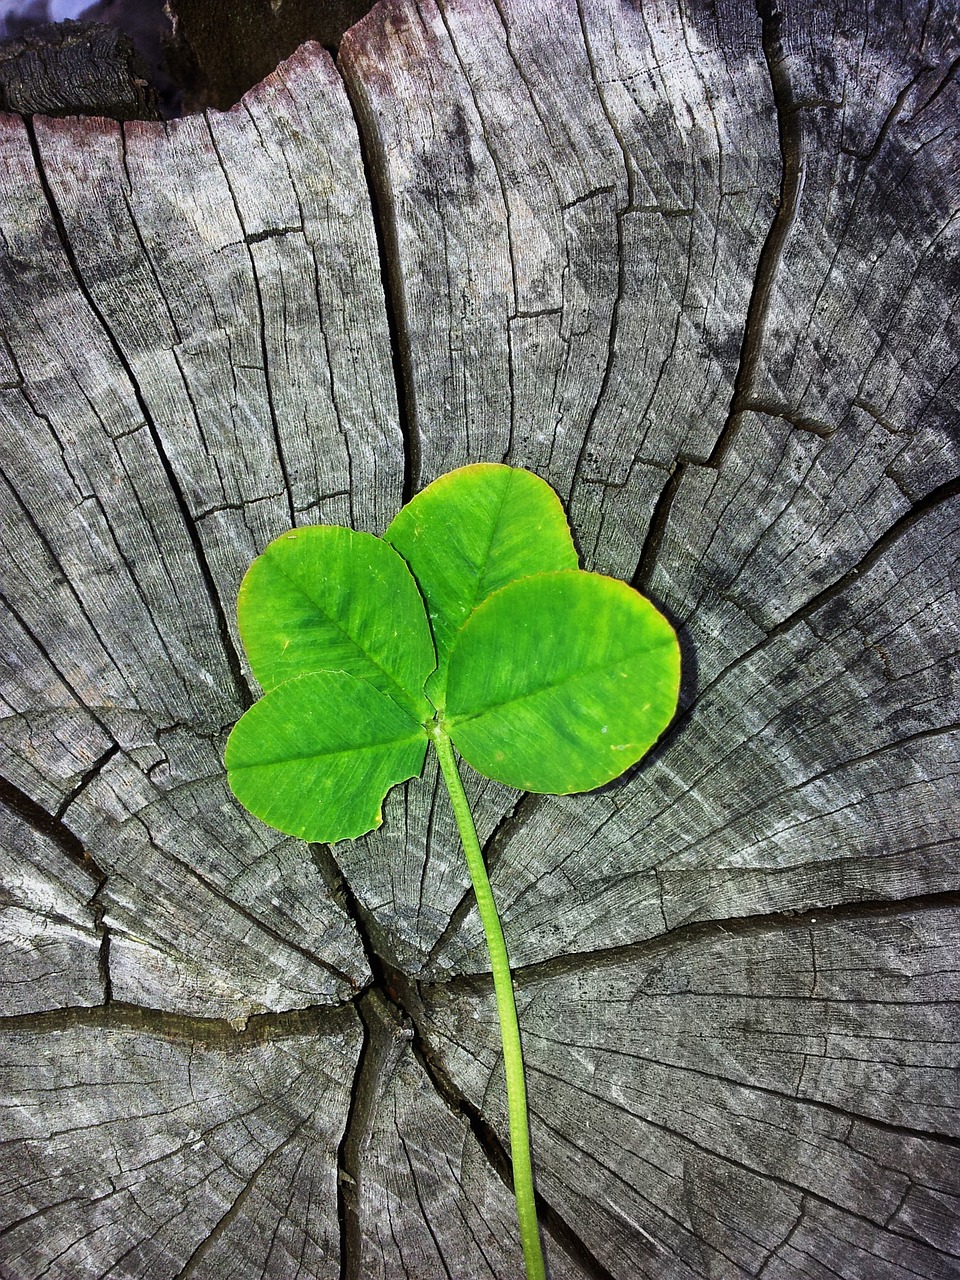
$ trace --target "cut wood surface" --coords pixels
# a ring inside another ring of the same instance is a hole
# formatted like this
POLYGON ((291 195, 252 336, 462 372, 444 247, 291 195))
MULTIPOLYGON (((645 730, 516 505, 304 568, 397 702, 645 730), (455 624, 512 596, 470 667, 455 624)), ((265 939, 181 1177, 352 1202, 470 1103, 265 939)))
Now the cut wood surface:
POLYGON ((492 984, 465 866, 436 767, 389 796, 378 832, 331 848, 301 845, 246 816, 225 785, 225 734, 255 695, 233 616, 239 581, 253 556, 290 525, 341 523, 380 534, 405 499, 449 468, 482 459, 531 468, 566 502, 584 566, 633 581, 678 624, 685 658, 680 713, 650 757, 620 781, 587 796, 527 797, 465 772, 516 972, 545 1248, 554 1280, 814 1280, 960 1277, 958 697, 960 41, 953 4, 561 0, 382 0, 331 55, 307 44, 231 110, 160 122, 6 116, 0 120, 2 653, 0 1278, 10 1280, 277 1278, 511 1280, 522 1275, 492 984))

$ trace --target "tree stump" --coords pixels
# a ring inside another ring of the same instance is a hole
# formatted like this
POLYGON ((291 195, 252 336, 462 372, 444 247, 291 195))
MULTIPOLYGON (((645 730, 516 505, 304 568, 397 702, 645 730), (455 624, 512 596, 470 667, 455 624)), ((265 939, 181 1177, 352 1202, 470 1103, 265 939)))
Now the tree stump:
POLYGON ((957 1063, 956 548, 957 522, 958 35, 951 4, 746 0, 384 0, 343 39, 338 60, 308 44, 231 109, 166 122, 3 118, 3 801, 3 1181, 0 1274, 5 1280, 520 1277, 502 1073, 486 956, 451 815, 433 770, 389 796, 382 829, 357 843, 309 848, 257 824, 230 797, 221 763, 225 734, 253 696, 233 621, 237 586, 251 558, 289 525, 327 522, 381 532, 403 500, 443 471, 475 460, 502 460, 537 471, 566 501, 585 567, 632 580, 678 623, 685 648, 681 712, 653 754, 622 781, 587 796, 529 797, 468 777, 516 972, 546 1249, 553 1278, 939 1278, 960 1274, 957 1063))

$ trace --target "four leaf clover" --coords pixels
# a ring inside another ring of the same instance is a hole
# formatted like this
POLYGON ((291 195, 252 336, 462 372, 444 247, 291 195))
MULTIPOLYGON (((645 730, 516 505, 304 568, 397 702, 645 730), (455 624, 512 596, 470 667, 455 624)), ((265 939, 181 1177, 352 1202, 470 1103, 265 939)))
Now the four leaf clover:
POLYGON ((527 1280, 545 1280, 534 1190, 522 1049, 506 944, 453 748, 480 774, 525 791, 575 793, 607 783, 637 761, 667 726, 676 708, 681 658, 674 629, 652 604, 622 581, 582 571, 562 507, 553 489, 532 473, 503 465, 477 464, 441 476, 401 510, 382 538, 328 525, 293 530, 271 543, 249 570, 241 586, 238 611, 242 641, 265 696, 244 714, 229 736, 225 756, 230 786, 244 806, 275 828, 310 841, 332 842, 361 835, 382 823, 382 802, 391 787, 420 773, 432 740, 455 815, 490 954, 502 1041, 510 1123, 512 1169, 527 1280))
POLYGON ((551 487, 530 472, 502 465, 478 463, 440 477, 402 509, 381 538, 335 526, 306 527, 282 535, 253 563, 241 587, 238 610, 241 635, 254 674, 266 693, 236 724, 225 751, 229 782, 240 802, 271 826, 310 841, 334 841, 358 836, 381 824, 383 799, 391 787, 421 773, 429 740, 445 734, 475 771, 520 790, 564 794, 592 789, 613 779, 638 760, 666 728, 676 707, 680 660, 675 631, 651 603, 623 582, 581 570, 563 508, 551 487))

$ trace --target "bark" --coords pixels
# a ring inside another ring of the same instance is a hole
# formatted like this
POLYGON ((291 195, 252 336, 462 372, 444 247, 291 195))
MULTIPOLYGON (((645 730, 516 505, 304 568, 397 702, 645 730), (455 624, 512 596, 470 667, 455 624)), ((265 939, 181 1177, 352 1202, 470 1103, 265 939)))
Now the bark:
POLYGON ((516 973, 546 1253, 558 1278, 895 1280, 960 1275, 960 1181, 957 1174, 957 522, 958 63, 960 40, 949 4, 635 4, 606 0, 382 0, 330 53, 307 44, 234 107, 167 122, 3 118, 1 272, 3 854, 0 863, 4 1136, 0 1277, 506 1278, 521 1275, 492 987, 455 828, 435 768, 389 797, 380 831, 332 849, 299 845, 247 817, 229 796, 220 759, 227 730, 255 695, 233 621, 237 586, 252 557, 291 524, 340 523, 380 533, 405 498, 449 468, 483 458, 533 468, 563 495, 586 567, 634 581, 677 622, 685 652, 681 711, 655 752, 623 780, 588 796, 531 797, 467 776, 516 973))
POLYGON ((124 119, 140 118, 157 119, 159 114, 155 94, 149 83, 147 68, 136 52, 132 40, 122 32, 99 23, 70 21, 59 24, 45 24, 32 28, 18 38, 0 42, 0 110, 5 112, 38 113, 61 116, 81 111, 124 119))

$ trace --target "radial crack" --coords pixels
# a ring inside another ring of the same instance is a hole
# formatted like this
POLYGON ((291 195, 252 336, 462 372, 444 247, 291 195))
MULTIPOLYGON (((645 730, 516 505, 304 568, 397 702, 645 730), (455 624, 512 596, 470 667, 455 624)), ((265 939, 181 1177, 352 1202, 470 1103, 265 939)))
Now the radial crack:
MULTIPOLYGON (((89 874, 97 883, 98 889, 106 878, 106 874, 96 863, 85 847, 81 839, 62 820, 61 813, 51 814, 24 792, 7 779, 0 777, 0 802, 29 826, 54 843, 71 861, 89 874)), ((116 753, 112 750, 108 755, 116 753)))
POLYGON ((244 675, 239 655, 234 645, 214 576, 205 552, 200 534, 189 508, 185 493, 163 445, 158 428, 132 366, 101 309, 86 284, 48 178, 33 122, 28 118, 24 122, 39 181, 65 257, 81 294, 110 346, 127 379, 146 426, 193 552, 215 620, 220 638, 239 702, 243 709, 249 707, 254 699, 244 675))
POLYGON ((742 343, 729 414, 710 455, 709 464, 718 467, 731 445, 741 418, 753 396, 772 298, 787 241, 797 220, 804 181, 804 164, 798 111, 780 36, 782 17, 770 0, 757 0, 756 8, 761 24, 761 43, 770 78, 777 119, 782 164, 780 189, 776 211, 758 259, 753 287, 748 305, 742 343))
POLYGON ((305 1117, 288 1136, 267 1154, 258 1166, 254 1169, 236 1197, 208 1234, 194 1250, 173 1280, 185 1280, 189 1276, 196 1273, 196 1267, 213 1247, 241 1211, 245 1202, 253 1191, 259 1179, 276 1159, 293 1143, 307 1123, 305 1117))
MULTIPOLYGON (((512 967, 516 989, 569 974, 579 974, 641 961, 681 946, 715 938, 726 939, 733 935, 760 934, 776 929, 792 929, 818 921, 860 920, 870 918, 894 918, 904 913, 960 908, 960 890, 949 890, 891 900, 877 899, 813 906, 801 911, 794 910, 682 922, 654 936, 617 946, 572 952, 512 967)), ((426 989, 477 991, 489 989, 493 983, 489 973, 467 973, 437 981, 421 980, 419 985, 426 989)))
POLYGON ((99 776, 107 764, 120 750, 119 744, 113 742, 109 747, 82 776, 70 792, 66 795, 53 816, 60 822, 69 808, 74 802, 99 776))
POLYGON ((118 1001, 106 1005, 65 1007, 32 1013, 0 1016, 0 1027, 3 1031, 50 1035, 78 1026, 109 1030, 135 1031, 191 1046, 228 1050, 285 1039, 340 1035, 353 1018, 353 1000, 342 1003, 251 1015, 241 1029, 224 1019, 181 1013, 118 1001))
MULTIPOLYGON (((509 1190, 513 1191, 512 1164, 507 1149, 494 1128, 475 1104, 460 1091, 435 1052, 430 1049, 425 1035, 419 1027, 418 1016, 410 1013, 413 1030, 411 1045, 414 1055, 439 1095, 451 1111, 465 1120, 491 1167, 509 1190)), ((615 1280, 612 1275, 557 1209, 537 1191, 536 1196, 537 1212, 542 1228, 579 1267, 590 1280, 615 1280)), ((416 1007, 422 1017, 422 1007, 417 996, 409 993, 406 1002, 407 1010, 416 1007)))
POLYGON ((370 211, 377 245, 381 283, 393 370, 398 423, 404 445, 403 503, 408 503, 422 485, 420 437, 406 307, 404 282, 398 230, 399 223, 391 180, 388 160, 367 85, 353 66, 349 54, 352 35, 347 31, 335 64, 340 73, 357 131, 360 156, 367 185, 370 211))

